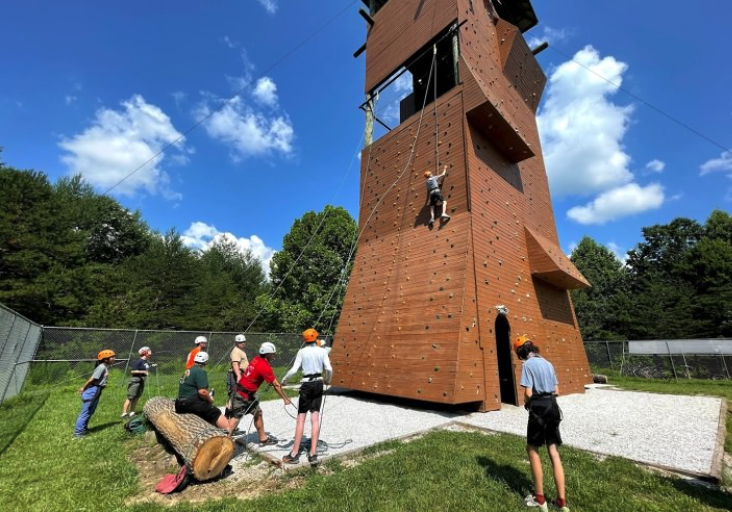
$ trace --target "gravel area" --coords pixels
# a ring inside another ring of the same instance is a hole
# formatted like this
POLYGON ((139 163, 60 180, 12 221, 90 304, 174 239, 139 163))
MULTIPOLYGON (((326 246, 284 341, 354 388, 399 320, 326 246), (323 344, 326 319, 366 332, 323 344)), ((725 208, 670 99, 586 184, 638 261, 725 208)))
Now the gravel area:
MULTIPOLYGON (((564 443, 573 447, 603 454, 617 456, 658 466, 664 466, 682 471, 710 475, 712 471, 713 457, 716 444, 721 403, 720 398, 670 395, 603 389, 588 389, 586 393, 560 397, 559 402, 564 414, 561 430, 564 443)), ((498 412, 483 414, 473 414, 460 420, 465 423, 482 428, 525 436, 528 413, 523 408, 507 407, 498 412)))
MULTIPOLYGON (((563 410, 562 436, 566 445, 602 454, 618 456, 641 462, 704 475, 711 474, 722 400, 716 398, 667 395, 604 389, 589 389, 586 393, 559 397, 559 403, 563 410)), ((321 460, 359 450, 371 445, 391 439, 406 437, 436 428, 445 427, 455 421, 482 429, 524 435, 528 414, 523 408, 505 406, 500 412, 460 414, 411 408, 385 398, 364 399, 361 395, 336 394, 326 396, 320 447, 321 460)), ((265 429, 280 440, 279 445, 260 448, 255 444, 250 445, 254 450, 278 459, 290 451, 293 440, 296 410, 290 406, 286 412, 280 399, 263 403, 265 429)), ((253 427, 246 439, 251 443, 257 440, 253 427)), ((252 423, 249 416, 242 426, 245 430, 252 423)), ((309 437, 309 417, 304 434, 309 437)), ((301 456, 301 465, 307 463, 307 457, 301 456)))

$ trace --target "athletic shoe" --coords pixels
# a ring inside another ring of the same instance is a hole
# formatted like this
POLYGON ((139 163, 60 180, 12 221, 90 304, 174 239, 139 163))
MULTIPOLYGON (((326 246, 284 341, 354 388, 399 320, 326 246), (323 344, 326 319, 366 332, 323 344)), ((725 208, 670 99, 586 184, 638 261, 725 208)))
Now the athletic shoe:
POLYGON ((269 436, 264 440, 260 440, 259 444, 261 447, 266 446, 277 445, 279 441, 276 439, 270 436, 269 436))
POLYGON ((130 418, 134 417, 137 414, 134 411, 132 412, 130 412, 129 415, 130 418))
POLYGON ((319 464, 319 461, 317 453, 315 454, 308 454, 308 460, 310 464, 314 466, 319 464))
POLYGON ((451 217, 449 215, 444 214, 440 216, 443 221, 447 221, 450 220, 451 217))
POLYGON ((531 494, 526 497, 524 501, 526 506, 530 508, 534 508, 538 507, 542 512, 548 512, 548 506, 546 500, 543 504, 539 504, 535 499, 535 495, 531 494))
POLYGON ((126 418, 128 417, 128 413, 122 413, 121 416, 121 418, 126 418))
POLYGON ((293 456, 289 453, 284 456, 283 455, 282 461, 287 464, 298 464, 299 462, 299 456, 293 456))
POLYGON ((570 512, 570 511, 569 507, 566 506, 559 508, 560 512, 570 512))
POLYGON ((431 227, 432 227, 434 223, 434 219, 430 219, 428 224, 430 228, 431 227))

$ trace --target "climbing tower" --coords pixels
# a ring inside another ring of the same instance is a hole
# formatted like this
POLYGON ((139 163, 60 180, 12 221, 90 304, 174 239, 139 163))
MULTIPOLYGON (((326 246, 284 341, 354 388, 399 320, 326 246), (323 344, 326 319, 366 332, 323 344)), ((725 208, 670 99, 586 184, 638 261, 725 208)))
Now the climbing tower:
POLYGON ((502 403, 518 404, 520 364, 512 350, 512 338, 522 333, 535 340, 557 371, 562 393, 580 392, 592 378, 568 290, 590 285, 560 250, 535 117, 546 79, 522 34, 538 22, 529 0, 363 0, 369 10, 360 12, 367 22, 366 56, 367 144, 361 156, 360 240, 332 351, 335 385, 368 392, 449 404, 473 404, 483 410, 499 409, 502 403), (374 142, 370 138, 374 104, 382 87, 411 76, 412 92, 400 101, 400 124, 374 142), (430 225, 424 171, 439 174, 445 164, 449 170, 442 187, 451 219, 430 225))

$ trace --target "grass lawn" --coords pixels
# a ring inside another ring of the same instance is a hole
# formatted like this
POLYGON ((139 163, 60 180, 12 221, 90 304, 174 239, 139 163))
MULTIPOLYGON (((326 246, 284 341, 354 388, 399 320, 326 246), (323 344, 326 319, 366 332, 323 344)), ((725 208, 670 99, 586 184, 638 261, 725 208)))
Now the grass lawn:
MULTIPOLYGON (((526 511, 521 499, 531 490, 530 472, 522 438, 509 435, 485 435, 480 433, 437 431, 410 443, 390 442, 368 451, 384 453, 378 457, 366 458, 353 468, 333 460, 325 464, 324 472, 315 473, 309 470, 280 478, 301 480, 298 488, 245 501, 232 498, 166 507, 151 503, 128 506, 125 502, 139 492, 138 472, 128 457, 139 440, 129 438, 121 427, 120 413, 125 394, 119 378, 113 378, 90 425, 92 433, 87 439, 71 441, 73 426, 81 405, 76 389, 79 383, 55 389, 44 397, 42 393, 25 394, 0 409, 1 440, 0 457, 0 510, 5 511, 189 511, 370 511, 526 511)), ((562 448, 572 511, 614 512, 661 511, 707 511, 732 509, 732 496, 718 490, 693 486, 680 479, 666 477, 646 471, 625 460, 614 458, 599 461, 592 455, 569 448, 562 448)), ((172 380, 161 383, 159 393, 153 376, 149 384, 153 395, 171 396, 177 386, 172 380)), ((550 497, 556 496, 550 478, 545 490, 550 497)), ((214 382, 223 381, 223 375, 211 377, 214 382)))

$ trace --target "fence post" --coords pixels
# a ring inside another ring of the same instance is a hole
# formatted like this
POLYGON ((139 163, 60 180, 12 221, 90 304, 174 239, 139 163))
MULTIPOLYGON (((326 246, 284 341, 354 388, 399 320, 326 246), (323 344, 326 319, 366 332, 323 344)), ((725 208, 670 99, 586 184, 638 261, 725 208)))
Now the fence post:
POLYGON ((612 358, 609 346, 609 341, 605 340, 606 349, 610 366, 611 370, 612 368, 612 358))
POLYGON ((672 354, 667 340, 665 340, 665 342, 671 362, 675 380, 678 380, 677 374, 674 363, 672 354))
POLYGON ((689 367, 687 361, 686 361, 684 353, 682 351, 682 359, 684 363, 684 371, 687 379, 688 379, 692 378, 690 376, 689 367))
POLYGON ((725 357, 724 355, 720 356, 722 357, 723 364, 727 378, 726 376, 727 381, 728 379, 729 381, 730 377, 726 362, 725 357))
POLYGON ((137 336, 138 334, 138 330, 136 329, 135 331, 127 360, 123 374, 123 375, 120 386, 122 387, 125 386, 127 369, 128 369, 136 341, 137 336))

